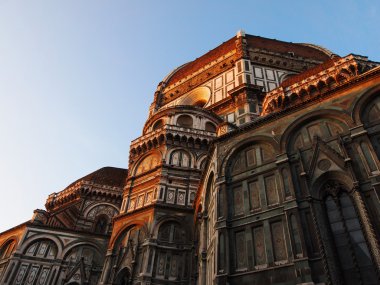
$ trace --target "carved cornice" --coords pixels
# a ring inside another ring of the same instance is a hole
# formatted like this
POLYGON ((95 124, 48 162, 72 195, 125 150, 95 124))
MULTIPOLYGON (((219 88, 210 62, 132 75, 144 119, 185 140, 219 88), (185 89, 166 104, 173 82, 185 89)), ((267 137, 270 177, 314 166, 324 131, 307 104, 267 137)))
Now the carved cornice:
POLYGON ((299 73, 306 70, 316 66, 317 65, 323 62, 311 59, 307 59, 302 57, 292 56, 291 54, 287 55, 282 54, 262 49, 255 48, 250 50, 250 59, 253 64, 268 66, 284 70, 287 70, 299 73))
MULTIPOLYGON (((327 90, 323 95, 323 97, 319 96, 309 97, 299 101, 295 101, 294 104, 282 109, 278 109, 273 112, 263 115, 263 114, 250 123, 238 127, 237 129, 227 133, 217 139, 214 143, 224 141, 236 135, 246 131, 255 129, 263 125, 280 119, 286 116, 290 113, 298 111, 306 108, 318 101, 324 100, 333 96, 339 91, 347 90, 374 78, 380 77, 380 65, 364 73, 354 77, 350 81, 346 81, 339 85, 333 90, 327 90)), ((378 63, 374 63, 372 64, 378 65, 378 63)))
POLYGON ((79 198, 80 196, 85 195, 106 196, 112 199, 121 199, 123 192, 123 188, 103 185, 98 184, 87 181, 80 181, 73 185, 57 193, 53 193, 48 196, 45 206, 47 210, 51 210, 69 202, 73 201, 79 198))
POLYGON ((288 86, 281 86, 266 94, 263 104, 263 108, 262 117, 272 112, 280 110, 295 103, 300 100, 308 98, 317 97, 326 92, 334 89, 338 86, 347 82, 354 78, 358 75, 378 65, 376 63, 370 62, 363 57, 352 55, 347 56, 333 61, 332 67, 327 68, 306 77, 288 86))
POLYGON ((216 133, 210 132, 204 130, 191 128, 188 128, 172 125, 167 124, 162 127, 154 131, 148 133, 138 138, 131 142, 130 151, 130 158, 134 157, 135 155, 139 155, 152 149, 165 142, 169 144, 171 140, 175 140, 177 138, 183 142, 187 142, 192 141, 196 144, 200 144, 204 142, 210 143, 216 136, 216 133))
POLYGON ((218 123, 222 122, 223 120, 213 112, 208 109, 205 109, 201 107, 188 105, 177 105, 175 106, 165 106, 159 109, 159 111, 153 115, 145 122, 143 130, 143 135, 147 132, 149 127, 157 120, 165 116, 170 116, 176 114, 174 113, 179 113, 184 114, 182 113, 187 112, 191 114, 200 115, 205 117, 217 124, 218 123))

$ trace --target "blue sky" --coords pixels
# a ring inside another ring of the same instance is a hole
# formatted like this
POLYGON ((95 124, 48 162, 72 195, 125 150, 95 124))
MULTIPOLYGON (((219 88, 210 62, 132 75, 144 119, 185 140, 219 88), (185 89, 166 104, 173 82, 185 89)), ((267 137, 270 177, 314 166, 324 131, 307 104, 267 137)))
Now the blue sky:
POLYGON ((67 0, 63 1, 13 0, 0 0, 0 232, 29 219, 36 208, 43 208, 48 194, 62 190, 73 181, 103 166, 128 167, 129 142, 140 135, 157 84, 175 67, 192 60, 234 36, 240 28, 251 34, 293 42, 307 42, 322 45, 342 56, 352 53, 367 55, 371 60, 380 61, 380 33, 378 27, 380 5, 378 1, 220 1, 213 0, 205 1, 149 1, 145 0, 127 1, 67 0))

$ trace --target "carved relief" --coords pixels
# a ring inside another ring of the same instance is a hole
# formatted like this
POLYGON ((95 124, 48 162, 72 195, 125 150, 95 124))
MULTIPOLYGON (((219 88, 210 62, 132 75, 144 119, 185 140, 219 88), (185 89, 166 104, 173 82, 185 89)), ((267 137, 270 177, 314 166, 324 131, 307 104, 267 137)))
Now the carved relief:
POLYGON ((29 272, 29 274, 26 280, 25 284, 28 285, 32 285, 34 282, 38 272, 39 268, 39 266, 32 266, 29 272))
POLYGON ((167 200, 166 198, 167 203, 174 203, 175 201, 175 194, 176 190, 174 189, 168 189, 167 192, 167 200))
POLYGON ((164 275, 165 258, 167 256, 163 253, 160 253, 159 255, 157 267, 157 275, 164 275))
POLYGON ((233 190, 234 204, 234 213, 235 215, 239 215, 244 213, 243 193, 242 189, 239 185, 239 187, 235 187, 233 190))
POLYGON ((47 267, 43 268, 39 277, 39 279, 37 283, 39 285, 44 285, 46 281, 50 271, 50 268, 45 268, 47 267))
POLYGON ((249 184, 249 190, 250 202, 251 210, 257 210, 261 208, 260 196, 260 192, 259 185, 258 181, 254 181, 250 183, 249 184))
POLYGON ((177 200, 177 204, 181 205, 185 205, 185 201, 186 191, 184 191, 178 190, 177 200))
POLYGON ((16 285, 19 285, 23 283, 24 277, 26 272, 28 268, 28 265, 26 264, 22 264, 20 268, 17 276, 15 282, 16 285))
POLYGON ((279 198, 277 190, 276 181, 275 176, 274 175, 270 175, 272 176, 265 177, 264 182, 265 180, 265 186, 267 202, 268 205, 275 205, 279 203, 279 198))
POLYGON ((257 268, 261 268, 260 265, 263 265, 267 263, 266 258, 266 252, 264 234, 264 230, 262 226, 258 227, 253 228, 254 245, 255 259, 255 264, 257 268))
POLYGON ((246 267, 246 257, 245 238, 245 233, 244 231, 240 231, 235 234, 236 246, 236 256, 237 260, 236 261, 236 265, 237 269, 242 269, 246 267))
POLYGON ((130 211, 134 210, 136 201, 137 200, 133 198, 133 200, 131 197, 129 204, 128 211, 130 211))
POLYGON ((118 214, 118 211, 113 207, 109 205, 98 205, 100 206, 96 206, 89 211, 87 215, 87 219, 91 219, 94 220, 96 216, 103 214, 106 215, 111 218, 117 214, 118 214))

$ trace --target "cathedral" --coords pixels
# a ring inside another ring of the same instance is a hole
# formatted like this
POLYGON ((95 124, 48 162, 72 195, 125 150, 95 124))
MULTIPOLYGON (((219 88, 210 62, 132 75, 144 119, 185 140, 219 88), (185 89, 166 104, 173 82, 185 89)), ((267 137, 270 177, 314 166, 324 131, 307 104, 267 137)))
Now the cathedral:
POLYGON ((198 58, 174 69, 157 86, 141 136, 131 142, 127 169, 104 167, 77 180, 61 191, 50 194, 46 200, 45 209, 35 209, 31 219, 0 234, 0 284, 9 285, 217 285, 306 285, 319 284, 380 285, 380 64, 357 54, 338 55, 321 46, 307 43, 293 43, 246 34, 240 30, 236 35, 198 58))

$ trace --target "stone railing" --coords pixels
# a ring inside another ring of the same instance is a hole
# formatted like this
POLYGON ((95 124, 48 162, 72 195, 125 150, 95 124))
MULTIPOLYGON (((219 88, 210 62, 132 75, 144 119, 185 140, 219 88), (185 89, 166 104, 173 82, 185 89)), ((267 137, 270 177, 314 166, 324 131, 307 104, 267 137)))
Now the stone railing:
POLYGON ((210 140, 216 137, 216 133, 207 131, 205 130, 190 128, 181 127, 179 126, 167 124, 160 128, 154 131, 148 133, 132 141, 130 146, 131 150, 149 142, 153 143, 154 139, 158 142, 161 135, 165 137, 169 134, 173 136, 173 137, 177 135, 181 136, 185 136, 188 138, 193 138, 194 140, 199 139, 203 140, 204 139, 210 140))

